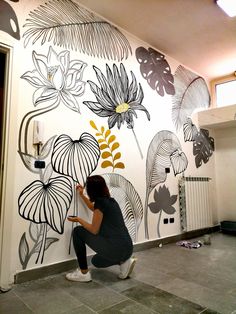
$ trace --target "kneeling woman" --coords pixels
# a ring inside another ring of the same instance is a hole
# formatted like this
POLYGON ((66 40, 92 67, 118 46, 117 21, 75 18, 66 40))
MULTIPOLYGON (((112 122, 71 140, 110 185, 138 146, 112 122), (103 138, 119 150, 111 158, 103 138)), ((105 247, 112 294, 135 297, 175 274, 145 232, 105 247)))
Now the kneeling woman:
POLYGON ((79 269, 66 275, 67 280, 86 282, 91 281, 91 275, 88 269, 86 250, 86 244, 94 251, 96 252, 92 259, 92 263, 95 267, 100 268, 108 267, 114 265, 120 265, 120 272, 118 277, 121 279, 125 279, 131 274, 136 260, 131 257, 133 250, 133 244, 124 222, 120 207, 114 198, 110 197, 109 191, 105 181, 102 176, 95 175, 87 178, 86 187, 88 198, 84 195, 84 188, 78 184, 77 189, 80 195, 80 196, 87 206, 93 213, 92 222, 90 223, 79 217, 68 217, 68 220, 72 222, 78 222, 81 226, 74 227, 73 234, 73 243, 79 266, 79 269))

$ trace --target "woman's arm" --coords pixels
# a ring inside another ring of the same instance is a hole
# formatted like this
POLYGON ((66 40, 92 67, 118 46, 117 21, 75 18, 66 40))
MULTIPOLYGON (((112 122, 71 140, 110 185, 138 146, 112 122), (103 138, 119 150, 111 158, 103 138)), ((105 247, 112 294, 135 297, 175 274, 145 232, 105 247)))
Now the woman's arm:
POLYGON ((87 230, 93 234, 95 234, 95 235, 99 232, 103 217, 103 213, 98 209, 94 209, 93 212, 92 223, 89 223, 83 219, 79 217, 70 217, 70 215, 67 219, 72 222, 78 222, 87 230))
POLYGON ((77 185, 76 188, 77 191, 79 192, 80 196, 86 205, 90 210, 94 211, 94 205, 89 199, 89 198, 84 195, 84 189, 81 185, 77 185))

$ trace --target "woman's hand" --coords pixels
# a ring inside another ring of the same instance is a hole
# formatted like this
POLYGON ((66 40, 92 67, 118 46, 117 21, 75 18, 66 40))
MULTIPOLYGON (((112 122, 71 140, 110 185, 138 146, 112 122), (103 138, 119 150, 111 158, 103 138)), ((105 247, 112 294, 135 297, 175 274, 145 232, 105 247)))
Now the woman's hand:
POLYGON ((78 184, 76 187, 76 189, 79 193, 81 197, 84 193, 84 187, 82 185, 78 184))
POLYGON ((79 217, 75 216, 68 216, 67 219, 68 221, 73 222, 79 222, 79 217))

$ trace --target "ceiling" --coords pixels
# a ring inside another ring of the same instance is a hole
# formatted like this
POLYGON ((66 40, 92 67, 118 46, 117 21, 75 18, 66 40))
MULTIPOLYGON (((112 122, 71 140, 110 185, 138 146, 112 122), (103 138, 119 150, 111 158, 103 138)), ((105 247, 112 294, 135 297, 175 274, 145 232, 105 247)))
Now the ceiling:
POLYGON ((146 42, 151 46, 164 54, 172 57, 182 64, 203 76, 210 81, 216 78, 234 73, 236 69, 236 18, 230 18, 216 5, 214 0, 98 0, 78 0, 81 4, 123 29, 146 42))

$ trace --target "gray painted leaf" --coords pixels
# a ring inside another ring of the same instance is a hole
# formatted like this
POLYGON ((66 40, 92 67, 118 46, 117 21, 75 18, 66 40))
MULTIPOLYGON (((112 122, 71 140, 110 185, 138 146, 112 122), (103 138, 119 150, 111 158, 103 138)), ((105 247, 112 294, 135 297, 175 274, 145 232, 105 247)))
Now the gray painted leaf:
POLYGON ((37 159, 33 156, 32 155, 21 152, 19 152, 20 155, 24 164, 28 170, 34 173, 40 174, 40 170, 36 168, 35 167, 35 162, 37 159))
POLYGON ((29 253, 29 247, 26 237, 26 233, 24 232, 21 238, 19 245, 19 255, 20 261, 22 266, 24 266, 25 263, 29 253))
POLYGON ((124 219, 126 225, 133 241, 137 242, 138 230, 143 217, 143 208, 141 200, 139 195, 131 183, 124 177, 118 174, 110 173, 101 175, 104 177, 112 196, 116 199, 120 206, 124 219))
POLYGON ((42 232, 42 225, 33 223, 34 222, 30 222, 29 233, 31 239, 35 242, 37 242, 38 241, 40 236, 42 232))
POLYGON ((55 136, 51 137, 42 147, 40 153, 40 159, 44 159, 49 155, 52 148, 53 144, 54 141, 57 136, 56 134, 55 136))

